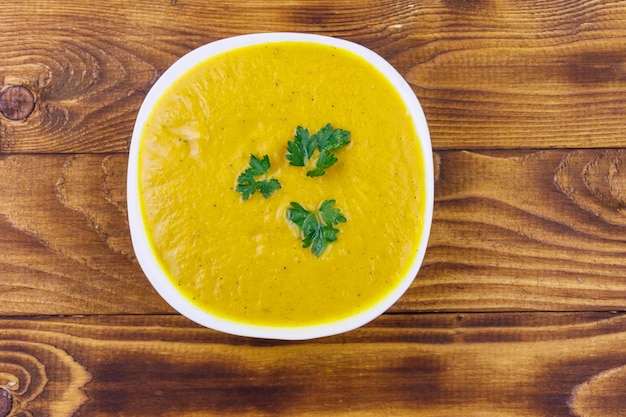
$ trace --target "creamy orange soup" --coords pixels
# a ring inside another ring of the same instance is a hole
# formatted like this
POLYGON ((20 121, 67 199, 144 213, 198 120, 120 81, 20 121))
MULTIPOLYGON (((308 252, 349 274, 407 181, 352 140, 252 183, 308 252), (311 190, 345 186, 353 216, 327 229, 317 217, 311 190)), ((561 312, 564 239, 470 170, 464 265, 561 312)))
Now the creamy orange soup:
POLYGON ((206 311, 237 322, 286 327, 318 324, 345 318, 372 306, 389 293, 406 274, 415 257, 424 219, 425 188, 423 159, 413 122, 400 96, 381 73, 359 56, 330 46, 305 42, 276 42, 241 48, 206 60, 183 75, 158 101, 144 129, 139 149, 139 187, 142 212, 154 252, 165 272, 185 296, 206 311), (315 132, 327 123, 350 132, 351 144, 335 152, 338 162, 319 178, 306 177, 307 168, 290 166, 286 158, 288 141, 292 141, 297 125, 315 132), (318 256, 303 247, 301 231, 286 218, 291 201, 311 209, 332 198, 348 221, 338 224, 338 238, 318 256), (258 192, 245 201, 236 189, 238 176, 247 168, 251 154, 270 157, 271 167, 265 176, 277 179, 282 187, 267 199, 258 192))

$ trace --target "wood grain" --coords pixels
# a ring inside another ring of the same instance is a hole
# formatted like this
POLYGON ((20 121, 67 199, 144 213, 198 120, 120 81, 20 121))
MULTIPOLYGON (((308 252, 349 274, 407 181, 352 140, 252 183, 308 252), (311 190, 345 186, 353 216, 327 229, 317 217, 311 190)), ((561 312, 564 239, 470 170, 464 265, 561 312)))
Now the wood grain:
POLYGON ((408 294, 396 307, 455 311, 460 310, 536 309, 549 310, 624 309, 626 297, 626 272, 624 258, 626 236, 620 202, 624 195, 619 168, 623 153, 615 150, 546 151, 533 152, 493 152, 484 154, 467 152, 440 152, 439 157, 439 176, 436 182, 435 218, 424 267, 408 294), (602 308, 596 303, 601 298, 602 308))
POLYGON ((13 416, 231 416, 301 415, 364 416, 555 416, 619 416, 625 405, 622 389, 626 374, 626 359, 622 347, 626 341, 626 316, 616 313, 522 313, 518 314, 437 314, 384 316, 364 328, 339 336, 305 342, 280 342, 234 337, 200 328, 177 316, 120 316, 18 320, 0 320, 0 383, 13 395, 13 416))
POLYGON ((622 123, 626 107, 626 3, 619 1, 472 1, 440 0, 432 2, 396 1, 290 1, 275 3, 255 0, 207 2, 200 0, 150 0, 93 2, 33 0, 27 3, 11 0, 3 2, 0 29, 0 91, 13 86, 25 86, 36 99, 33 113, 24 119, 12 120, 0 116, 0 153, 127 152, 136 113, 147 91, 169 65, 195 47, 220 38, 253 32, 280 31, 312 32, 345 38, 366 45, 386 58, 405 76, 422 102, 431 130, 433 144, 437 149, 619 147, 626 143, 626 124, 622 123))
MULTIPOLYGON (((407 293, 393 308, 394 312, 451 311, 571 310, 623 310, 626 306, 626 221, 624 215, 626 184, 620 169, 626 154, 619 150, 596 150, 494 151, 486 153, 448 151, 435 153, 437 164, 435 219, 423 268, 407 293)), ((10 155, 0 159, 0 259, 0 313, 5 314, 78 314, 163 313, 171 311, 154 292, 136 263, 131 246, 126 215, 125 177, 127 157, 123 154, 94 155, 10 155)))
POLYGON ((170 311, 152 289, 140 270, 133 255, 125 212, 125 188, 126 156, 52 155, 8 156, 0 158, 0 194, 0 274, 3 278, 0 282, 0 309, 3 314, 59 314, 163 312, 170 311))

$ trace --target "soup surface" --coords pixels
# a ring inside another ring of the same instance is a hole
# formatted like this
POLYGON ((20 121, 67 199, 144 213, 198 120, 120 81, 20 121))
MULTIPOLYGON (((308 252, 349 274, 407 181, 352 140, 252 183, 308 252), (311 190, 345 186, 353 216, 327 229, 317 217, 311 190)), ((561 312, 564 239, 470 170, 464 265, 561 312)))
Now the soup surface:
POLYGON ((142 212, 154 252, 172 282, 196 305, 220 317, 244 323, 275 326, 313 325, 341 319, 368 308, 386 296, 406 274, 414 260, 422 231, 425 194, 423 158, 413 122, 399 94, 376 68, 360 57, 344 50, 316 43, 283 41, 245 47, 207 59, 180 77, 158 101, 144 129, 139 149, 139 187, 142 212), (334 152, 338 160, 322 177, 306 176, 308 168, 291 166, 286 158, 288 141, 293 141, 297 125, 309 129, 312 134, 328 123, 350 132, 350 144, 334 152), (338 224, 337 239, 318 256, 302 246, 302 231, 286 218, 291 201, 312 210, 331 198, 348 221, 338 224), (236 189, 238 178, 247 167, 252 153, 260 158, 267 154, 271 165, 264 177, 279 180, 281 187, 266 199, 259 191, 245 200, 236 189))

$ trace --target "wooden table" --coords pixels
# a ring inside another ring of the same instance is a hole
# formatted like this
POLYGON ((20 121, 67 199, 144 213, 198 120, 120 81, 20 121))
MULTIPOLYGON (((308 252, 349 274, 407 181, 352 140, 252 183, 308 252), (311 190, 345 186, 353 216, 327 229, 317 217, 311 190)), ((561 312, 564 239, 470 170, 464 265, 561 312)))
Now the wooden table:
POLYGON ((28 0, 5 0, 0 7, 0 362, 0 416, 369 416, 624 416, 626 408, 626 173, 626 2, 605 0, 470 1, 466 0, 331 0, 267 2, 263 0, 28 0), (407 294, 390 311, 363 328, 342 335, 305 342, 285 342, 237 337, 202 328, 174 313, 153 290, 134 259, 126 217, 125 181, 128 146, 136 113, 151 84, 180 56, 207 42, 234 35, 267 31, 303 31, 340 37, 363 44, 389 60, 408 80, 424 107, 431 131, 436 167, 436 201, 432 233, 424 265, 407 294))

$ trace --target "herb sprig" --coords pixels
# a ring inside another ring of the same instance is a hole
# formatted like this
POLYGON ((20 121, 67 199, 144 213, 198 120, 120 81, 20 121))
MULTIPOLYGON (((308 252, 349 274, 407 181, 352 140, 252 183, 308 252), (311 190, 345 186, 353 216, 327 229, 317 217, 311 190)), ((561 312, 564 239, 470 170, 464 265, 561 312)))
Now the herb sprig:
POLYGON ((299 227, 304 237, 302 241, 302 247, 306 248, 310 247, 313 254, 319 257, 328 244, 337 240, 337 234, 341 231, 335 227, 338 223, 342 223, 347 221, 344 215, 335 206, 336 200, 324 200, 317 210, 309 211, 297 202, 291 202, 290 207, 287 211, 287 218, 292 222, 299 227))
POLYGON ((280 182, 275 178, 258 180, 254 177, 266 175, 270 167, 270 163, 268 155, 266 155, 261 159, 252 154, 249 162, 249 166, 237 179, 238 183, 235 190, 242 193, 243 199, 246 200, 258 190, 266 198, 270 197, 275 191, 281 188, 280 182))
MULTIPOLYGON (((300 126, 296 128, 293 141, 288 141, 286 158, 291 166, 302 167, 312 166, 315 160, 314 167, 306 172, 306 176, 313 177, 323 176, 328 168, 332 167, 338 160, 334 153, 350 143, 350 132, 342 129, 335 129, 329 122, 314 134, 310 134, 309 130, 300 126)), ((319 257, 329 244, 337 240, 337 235, 340 231, 336 226, 347 221, 346 217, 335 206, 336 200, 325 200, 315 209, 309 210, 296 202, 291 202, 287 212, 287 219, 299 228, 302 236, 302 248, 309 248, 314 255, 319 257)), ((276 191, 282 188, 280 182, 274 178, 266 178, 270 165, 269 155, 264 155, 261 160, 256 155, 251 154, 248 166, 237 178, 236 191, 242 194, 243 200, 247 200, 258 191, 267 199, 276 191)))
POLYGON ((330 123, 328 123, 312 136, 308 129, 298 126, 295 133, 293 141, 289 141, 287 147, 288 152, 286 156, 292 166, 304 167, 313 157, 315 152, 318 154, 316 163, 314 168, 308 171, 306 175, 310 177, 316 177, 324 175, 326 170, 335 164, 338 159, 333 153, 342 148, 350 143, 350 132, 342 129, 334 129, 330 123))

